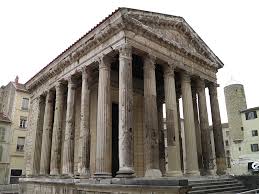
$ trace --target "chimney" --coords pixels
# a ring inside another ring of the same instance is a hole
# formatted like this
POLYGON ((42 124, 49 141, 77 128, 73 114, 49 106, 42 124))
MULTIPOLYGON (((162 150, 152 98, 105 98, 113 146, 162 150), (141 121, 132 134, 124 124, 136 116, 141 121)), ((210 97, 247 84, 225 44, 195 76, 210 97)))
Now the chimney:
POLYGON ((18 84, 19 83, 19 79, 18 74, 15 79, 15 84, 18 84))

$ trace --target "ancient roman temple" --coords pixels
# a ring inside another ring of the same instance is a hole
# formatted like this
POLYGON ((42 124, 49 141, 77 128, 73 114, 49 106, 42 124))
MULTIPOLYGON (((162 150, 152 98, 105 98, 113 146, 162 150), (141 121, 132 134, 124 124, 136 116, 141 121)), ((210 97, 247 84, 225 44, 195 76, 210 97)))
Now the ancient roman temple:
POLYGON ((224 65, 183 18, 164 14, 126 8, 119 8, 63 52, 27 82, 26 86, 31 94, 28 132, 26 142, 26 178, 20 179, 21 193, 150 193, 156 191, 166 193, 180 193, 182 181, 176 181, 185 177, 192 176, 224 174, 226 168, 221 123, 217 93, 217 71, 224 65), (212 118, 215 147, 211 147, 207 104, 210 104, 212 118), (166 133, 164 135, 163 106, 165 106, 166 118, 166 133), (180 127, 180 110, 183 110, 184 129, 180 127), (168 167, 165 169, 165 143, 167 148, 168 167), (145 186, 145 181, 153 181, 154 185, 145 186), (206 87, 209 91, 209 100, 205 94, 206 87), (164 187, 164 180, 171 183, 164 187), (184 130, 184 140, 180 134, 184 130), (183 150, 185 150, 185 156, 183 160, 183 150))

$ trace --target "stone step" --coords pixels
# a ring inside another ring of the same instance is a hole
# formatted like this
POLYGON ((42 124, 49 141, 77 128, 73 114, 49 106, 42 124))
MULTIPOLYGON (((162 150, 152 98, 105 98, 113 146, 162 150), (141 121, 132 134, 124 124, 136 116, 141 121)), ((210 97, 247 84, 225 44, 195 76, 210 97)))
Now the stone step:
POLYGON ((226 181, 219 181, 211 182, 213 181, 209 182, 203 182, 205 181, 193 183, 191 182, 188 184, 191 186, 196 186, 194 187, 198 186, 211 185, 229 184, 238 183, 240 183, 236 180, 230 180, 226 181))
POLYGON ((219 188, 206 189, 202 190, 189 191, 188 194, 199 194, 214 193, 222 192, 231 191, 244 189, 246 188, 242 185, 240 186, 234 186, 219 188))
POLYGON ((240 186, 244 186, 240 183, 229 183, 231 184, 227 184, 211 185, 195 186, 192 187, 192 191, 199 190, 212 189, 216 188, 214 189, 221 188, 240 186))
POLYGON ((189 184, 193 184, 206 183, 214 183, 218 182, 231 181, 237 181, 235 179, 229 178, 224 178, 222 179, 209 179, 195 180, 189 180, 189 184))
POLYGON ((236 194, 241 192, 248 191, 248 189, 246 188, 244 189, 240 189, 229 191, 225 191, 221 192, 211 193, 212 194, 236 194))

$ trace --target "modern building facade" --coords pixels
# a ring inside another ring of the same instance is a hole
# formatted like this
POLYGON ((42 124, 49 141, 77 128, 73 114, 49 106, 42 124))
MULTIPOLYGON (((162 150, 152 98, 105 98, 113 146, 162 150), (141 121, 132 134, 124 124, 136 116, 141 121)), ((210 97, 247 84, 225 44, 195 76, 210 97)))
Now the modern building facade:
MULTIPOLYGON (((125 8, 120 8, 72 45, 26 83, 26 88, 31 92, 30 103, 29 123, 26 144, 26 178, 20 180, 23 193, 35 193, 40 192, 55 193, 68 193, 73 190, 82 193, 103 192, 103 187, 110 188, 104 192, 113 193, 117 191, 128 193, 132 191, 132 186, 124 187, 128 179, 119 179, 139 177, 154 178, 159 179, 163 176, 194 176, 202 174, 225 174, 226 166, 220 115, 217 94, 217 81, 216 72, 224 66, 218 58, 206 45, 183 18, 162 14, 125 8), (186 156, 186 171, 182 171, 180 127, 179 101, 181 97, 183 102, 185 144, 186 156), (213 159, 208 120, 207 100, 210 100, 215 141, 216 167, 212 163, 213 159), (163 103, 166 108, 166 116, 168 167, 167 171, 163 173, 165 166, 163 128, 163 103), (206 99, 205 90, 208 86, 210 94, 210 99, 206 99), (202 153, 197 146, 197 140, 202 147, 202 153), (115 180, 122 184, 111 185, 115 180), (101 187, 99 183, 107 185, 101 187)), ((176 193, 176 187, 157 187, 152 190, 168 193, 176 193)), ((151 192, 147 187, 135 187, 135 192, 151 192)))
POLYGON ((25 173, 24 156, 24 151, 25 141, 27 126, 29 103, 29 95, 23 84, 19 83, 18 77, 16 77, 15 81, 8 84, 2 88, 1 107, 1 111, 3 115, 10 119, 10 126, 9 130, 5 129, 6 140, 9 144, 8 149, 8 160, 9 164, 8 183, 17 183, 20 176, 25 173))
POLYGON ((226 133, 223 131, 223 135, 225 143, 225 148, 227 141, 229 141, 230 154, 231 162, 231 166, 230 173, 237 175, 246 174, 250 174, 255 172, 251 167, 252 162, 259 162, 259 138, 258 134, 259 128, 259 119, 257 115, 259 114, 259 107, 247 108, 244 88, 242 84, 230 84, 224 88, 228 117, 229 123, 228 121, 229 128, 226 128, 226 133), (227 134, 229 130, 229 136, 227 134))

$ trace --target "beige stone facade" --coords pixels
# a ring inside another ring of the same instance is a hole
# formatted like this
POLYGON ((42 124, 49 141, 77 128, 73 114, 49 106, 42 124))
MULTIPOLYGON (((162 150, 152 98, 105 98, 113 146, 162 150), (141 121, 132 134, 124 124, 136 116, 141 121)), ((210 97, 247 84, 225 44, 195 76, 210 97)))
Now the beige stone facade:
MULTIPOLYGON (((126 8, 120 8, 71 46, 26 83, 26 87, 31 93, 29 120, 29 124, 26 142, 26 179, 21 179, 23 192, 46 191, 47 185, 51 185, 51 179, 62 185, 69 181, 75 191, 83 190, 88 193, 100 191, 99 183, 112 185, 116 179, 124 186, 128 183, 119 178, 125 178, 133 180, 151 179, 162 179, 162 175, 169 177, 186 175, 191 176, 200 175, 200 169, 205 174, 216 169, 210 163, 212 149, 207 148, 204 153, 203 166, 199 167, 197 154, 196 131, 196 121, 194 117, 193 94, 193 88, 197 88, 198 100, 200 115, 202 143, 209 144, 206 100, 204 94, 205 87, 209 87, 213 122, 213 130, 215 134, 215 148, 218 174, 224 174, 226 167, 217 94, 217 83, 216 74, 219 68, 223 67, 222 63, 184 20, 184 18, 126 8), (179 100, 182 96, 183 104, 186 159, 186 171, 182 173, 181 144, 179 121, 179 100), (161 106, 165 102, 166 112, 168 159, 168 170, 164 173, 164 162, 161 113, 161 106), (36 184, 43 184, 42 190, 36 184), (97 183, 97 190, 93 189, 97 183)), ((168 193, 182 193, 186 191, 172 185, 165 187, 160 185, 152 191, 168 193)), ((108 194, 122 189, 117 185, 108 194)), ((135 185, 136 193, 140 193, 139 186, 135 185)), ((150 192, 147 186, 143 191, 150 192)), ((122 191, 129 194, 130 185, 128 190, 122 191)), ((49 193, 55 193, 51 187, 49 193)), ((59 192, 67 194, 69 190, 59 192)))
POLYGON ((24 85, 19 82, 18 77, 16 77, 15 81, 8 84, 2 87, 1 98, 0 96, 1 113, 8 117, 11 121, 10 128, 6 129, 6 141, 10 143, 8 143, 8 150, 6 154, 8 153, 8 159, 9 167, 8 174, 6 178, 8 180, 7 183, 17 183, 20 176, 25 173, 24 153, 25 151, 24 146, 25 148, 25 140, 27 128, 29 104, 29 94, 24 85))
POLYGON ((224 139, 226 152, 228 151, 230 156, 230 167, 229 172, 236 175, 251 174, 255 171, 251 168, 251 163, 255 162, 259 162, 259 120, 258 116, 259 112, 259 107, 247 108, 244 86, 241 84, 234 83, 229 85, 224 88, 228 118, 229 122, 228 123, 229 126, 223 131, 224 135, 223 136, 224 139))

